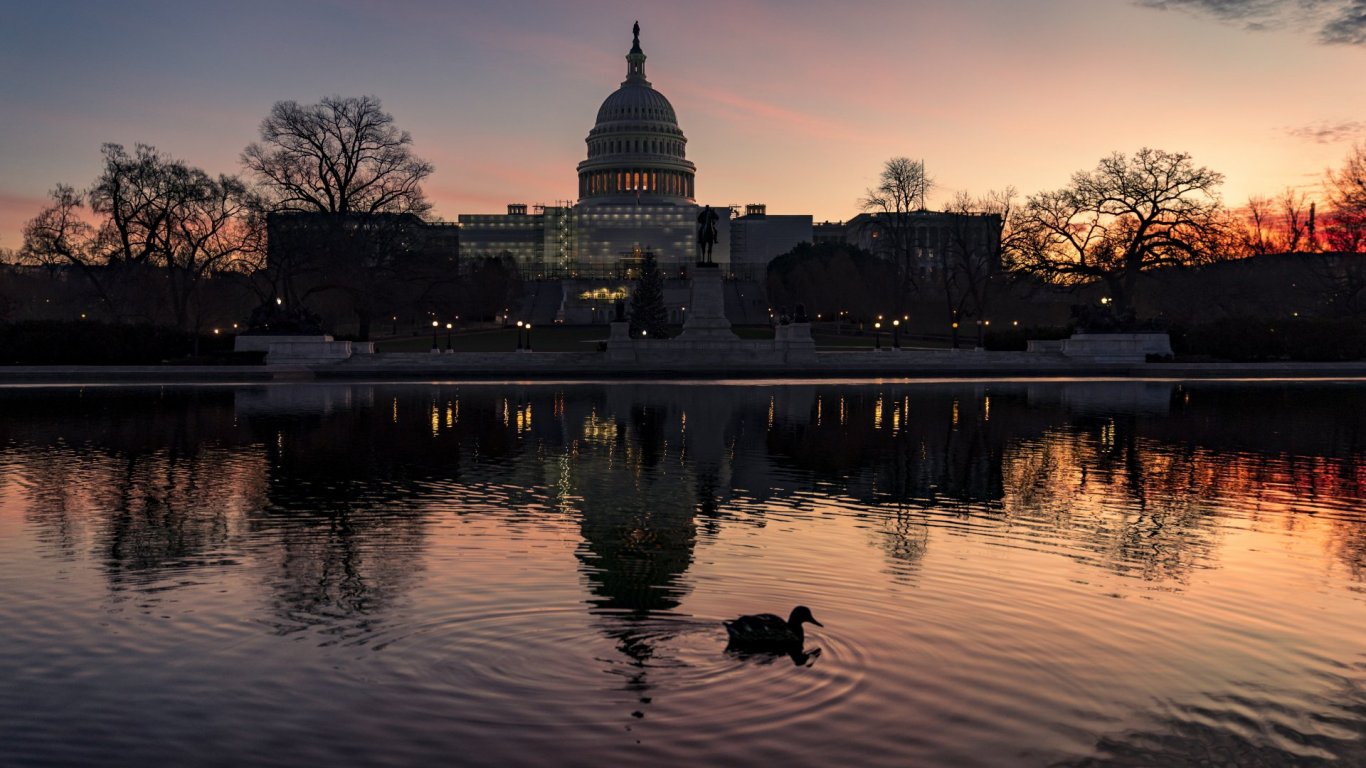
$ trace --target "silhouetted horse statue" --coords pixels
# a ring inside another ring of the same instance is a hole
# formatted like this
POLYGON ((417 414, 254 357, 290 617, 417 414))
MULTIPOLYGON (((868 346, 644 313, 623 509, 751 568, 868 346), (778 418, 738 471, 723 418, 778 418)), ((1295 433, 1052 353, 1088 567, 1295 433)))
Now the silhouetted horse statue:
POLYGON ((699 264, 712 264, 712 247, 719 239, 717 224, 719 217, 717 213, 707 206, 699 214, 697 220, 699 225, 697 237, 698 259, 699 264))

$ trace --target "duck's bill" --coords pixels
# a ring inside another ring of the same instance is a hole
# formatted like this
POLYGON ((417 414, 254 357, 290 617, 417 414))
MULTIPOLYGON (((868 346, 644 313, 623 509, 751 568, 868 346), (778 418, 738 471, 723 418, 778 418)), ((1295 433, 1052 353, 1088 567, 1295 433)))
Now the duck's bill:
POLYGON ((823 627, 823 624, 813 618, 809 620, 811 621, 809 622, 819 627, 823 627))

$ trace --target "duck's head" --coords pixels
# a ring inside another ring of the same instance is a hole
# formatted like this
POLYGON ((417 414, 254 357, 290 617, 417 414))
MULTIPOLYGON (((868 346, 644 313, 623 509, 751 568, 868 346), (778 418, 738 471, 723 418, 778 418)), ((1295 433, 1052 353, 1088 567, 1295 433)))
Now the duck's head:
POLYGON ((804 623, 810 623, 817 626, 824 627, 821 623, 815 619, 810 610, 804 606, 798 606, 793 609, 790 615, 788 622, 790 626, 797 627, 804 623))

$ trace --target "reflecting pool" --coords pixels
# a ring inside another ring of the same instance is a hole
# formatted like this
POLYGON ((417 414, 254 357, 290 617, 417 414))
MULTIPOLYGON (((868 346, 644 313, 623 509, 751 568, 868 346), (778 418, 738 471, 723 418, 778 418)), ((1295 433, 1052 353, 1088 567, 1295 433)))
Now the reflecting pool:
POLYGON ((0 750, 1 765, 744 765, 1366 765, 1366 384, 1124 382, 486 384, 0 389, 0 750), (805 655, 728 653, 722 620, 807 604, 825 627, 807 627, 805 655))

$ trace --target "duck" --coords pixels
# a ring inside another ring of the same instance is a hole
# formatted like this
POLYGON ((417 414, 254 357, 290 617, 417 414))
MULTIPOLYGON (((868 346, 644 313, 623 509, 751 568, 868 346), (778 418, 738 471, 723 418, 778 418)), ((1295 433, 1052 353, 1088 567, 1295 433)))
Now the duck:
POLYGON ((807 607, 799 605, 793 609, 787 621, 774 614, 744 615, 730 621, 723 622, 729 637, 729 647, 748 650, 769 650, 787 652, 793 649, 801 651, 804 640, 803 622, 823 627, 807 607))

